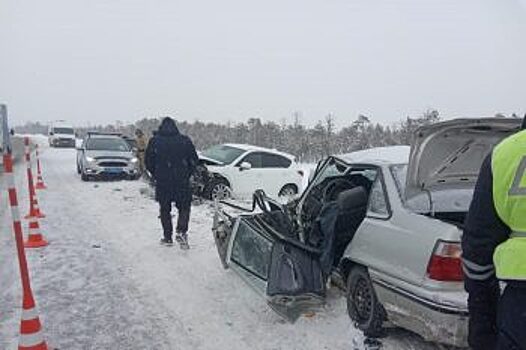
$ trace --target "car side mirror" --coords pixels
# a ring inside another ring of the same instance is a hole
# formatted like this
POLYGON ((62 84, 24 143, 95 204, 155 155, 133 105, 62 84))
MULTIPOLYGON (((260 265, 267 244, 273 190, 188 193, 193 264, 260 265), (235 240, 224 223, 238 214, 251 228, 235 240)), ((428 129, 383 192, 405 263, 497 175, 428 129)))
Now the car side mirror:
POLYGON ((54 135, 54 132, 49 132, 49 135, 52 136, 54 135))
POLYGON ((239 167, 239 170, 242 171, 250 170, 252 167, 251 163, 246 162, 242 162, 239 167))

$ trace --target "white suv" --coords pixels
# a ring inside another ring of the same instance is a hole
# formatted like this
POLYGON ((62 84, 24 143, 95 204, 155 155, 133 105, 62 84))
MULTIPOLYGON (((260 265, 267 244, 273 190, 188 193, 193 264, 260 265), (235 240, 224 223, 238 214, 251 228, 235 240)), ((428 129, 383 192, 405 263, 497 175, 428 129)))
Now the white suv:
POLYGON ((272 197, 281 196, 293 196, 299 193, 303 178, 303 173, 299 168, 293 155, 274 150, 250 145, 236 144, 222 144, 211 147, 200 154, 200 160, 208 169, 210 177, 203 189, 203 195, 208 199, 224 198, 232 196, 238 197, 250 197, 256 189, 263 189, 266 194, 272 197))

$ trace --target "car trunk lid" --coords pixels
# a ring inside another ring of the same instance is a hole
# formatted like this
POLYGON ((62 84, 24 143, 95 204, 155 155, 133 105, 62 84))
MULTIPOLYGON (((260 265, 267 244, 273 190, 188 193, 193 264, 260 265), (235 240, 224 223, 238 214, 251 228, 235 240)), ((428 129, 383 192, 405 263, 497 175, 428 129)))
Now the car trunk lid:
POLYGON ((412 209, 418 212, 458 212, 467 211, 470 203, 474 186, 483 160, 501 140, 519 130, 521 119, 487 118, 481 119, 458 119, 435 124, 420 128, 415 132, 411 148, 405 190, 405 197, 407 205, 412 209))

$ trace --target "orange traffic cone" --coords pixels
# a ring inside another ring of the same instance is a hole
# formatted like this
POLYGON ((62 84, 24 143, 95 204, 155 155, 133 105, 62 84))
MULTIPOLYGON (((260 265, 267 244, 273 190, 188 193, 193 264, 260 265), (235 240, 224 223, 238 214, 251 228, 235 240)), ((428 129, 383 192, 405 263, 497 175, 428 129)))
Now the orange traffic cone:
POLYGON ((36 193, 31 196, 33 197, 30 201, 30 207, 29 214, 25 216, 26 219, 37 218, 45 218, 45 215, 41 212, 39 207, 38 200, 36 197, 36 193))
POLYGON ((44 184, 42 176, 39 174, 37 177, 37 182, 35 186, 36 189, 41 190, 47 189, 47 186, 44 184))
POLYGON ((36 146, 36 150, 37 168, 37 182, 35 186, 36 189, 42 190, 47 188, 43 180, 42 176, 41 165, 39 156, 38 143, 36 146))
POLYGON ((39 207, 38 200, 36 196, 36 194, 33 199, 33 204, 34 216, 38 218, 44 218, 46 217, 41 211, 39 207))
POLYGON ((48 348, 42 332, 42 328, 38 313, 32 297, 24 299, 20 329, 20 336, 18 350, 48 350, 48 348))
POLYGON ((26 242, 24 242, 24 247, 29 248, 37 248, 47 246, 48 242, 44 238, 41 232, 39 224, 37 217, 31 217, 29 224, 29 232, 28 237, 26 242))

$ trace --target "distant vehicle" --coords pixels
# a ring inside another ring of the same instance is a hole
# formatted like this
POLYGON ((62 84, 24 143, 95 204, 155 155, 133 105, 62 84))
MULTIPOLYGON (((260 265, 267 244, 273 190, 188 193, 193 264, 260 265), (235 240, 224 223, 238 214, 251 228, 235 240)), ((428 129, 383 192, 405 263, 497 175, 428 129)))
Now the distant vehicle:
POLYGON ((76 145, 76 137, 74 129, 72 126, 63 121, 59 121, 51 124, 48 129, 48 139, 50 147, 69 147, 74 148, 76 145))
POLYGON ((201 164, 208 169, 208 177, 200 176, 201 179, 206 179, 206 183, 201 183, 201 194, 206 198, 213 199, 230 197, 232 193, 235 197, 250 197, 256 189, 261 189, 271 196, 283 196, 288 197, 296 195, 301 187, 303 173, 298 167, 294 157, 289 154, 270 149, 250 145, 238 144, 220 144, 212 147, 199 154, 201 164))
POLYGON ((135 179, 139 178, 138 160, 129 144, 119 135, 114 134, 92 133, 88 133, 84 139, 81 146, 77 150, 77 172, 80 174, 83 181, 87 181, 91 179, 116 179, 120 178, 131 179, 135 179))
POLYGON ((469 207, 481 163, 496 144, 519 129, 520 120, 487 118, 483 119, 462 119, 439 123, 417 130, 412 147, 402 146, 373 149, 328 158, 318 165, 313 178, 300 198, 284 206, 263 196, 255 196, 262 213, 233 216, 220 207, 216 210, 213 231, 221 262, 225 268, 230 268, 262 294, 273 309, 291 320, 323 303, 329 276, 346 291, 348 314, 366 336, 380 337, 385 320, 417 333, 427 340, 457 346, 467 346, 468 322, 467 295, 464 291, 460 241, 465 216, 469 207))

